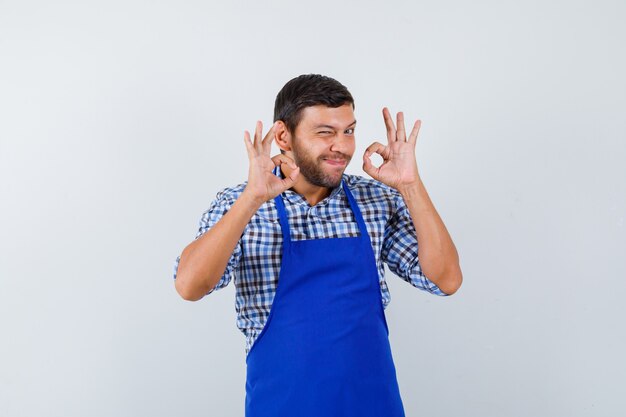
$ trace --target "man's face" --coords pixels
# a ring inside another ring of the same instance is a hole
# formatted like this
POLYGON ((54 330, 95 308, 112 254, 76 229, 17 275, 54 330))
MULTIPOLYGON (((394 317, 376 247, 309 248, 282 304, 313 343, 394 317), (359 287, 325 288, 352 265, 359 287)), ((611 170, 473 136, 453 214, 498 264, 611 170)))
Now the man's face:
POLYGON ((300 172, 309 183, 322 187, 334 188, 340 185, 343 174, 355 150, 355 140, 354 131, 356 123, 351 103, 335 108, 322 105, 313 106, 303 109, 301 119, 292 136, 292 152, 295 162, 300 168, 300 172))

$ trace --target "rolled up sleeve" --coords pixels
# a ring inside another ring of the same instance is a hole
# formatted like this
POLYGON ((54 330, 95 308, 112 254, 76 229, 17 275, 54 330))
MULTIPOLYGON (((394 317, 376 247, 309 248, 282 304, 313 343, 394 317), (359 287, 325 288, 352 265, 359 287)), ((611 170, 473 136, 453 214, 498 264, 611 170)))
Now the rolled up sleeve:
POLYGON ((386 226, 382 252, 382 258, 392 272, 415 287, 435 295, 444 296, 449 296, 444 292, 423 273, 419 262, 418 253, 418 242, 416 232, 409 212, 401 195, 398 193, 393 195, 394 205, 394 212, 386 226))
MULTIPOLYGON (((199 227, 195 237, 196 240, 213 227, 226 213, 234 203, 237 197, 236 189, 228 188, 219 192, 206 211, 202 215, 199 222, 199 227)), ((214 288, 208 291, 207 295, 222 288, 226 287, 234 276, 242 254, 241 241, 239 241, 230 257, 226 267, 224 273, 214 288)), ((175 259, 173 278, 176 279, 177 274, 180 261, 180 255, 175 259)))

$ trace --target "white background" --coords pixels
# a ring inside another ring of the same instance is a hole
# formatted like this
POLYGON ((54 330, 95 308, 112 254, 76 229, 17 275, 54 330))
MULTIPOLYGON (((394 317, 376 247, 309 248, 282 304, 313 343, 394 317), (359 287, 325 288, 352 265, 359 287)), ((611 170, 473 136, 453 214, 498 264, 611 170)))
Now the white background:
POLYGON ((423 123, 416 149, 421 176, 458 249, 464 274, 464 286, 451 298, 434 297, 388 275, 393 300, 387 311, 396 366, 407 416, 615 416, 626 411, 625 313, 626 117, 626 4, 622 1, 430 1, 352 2, 152 1, 0 1, 0 417, 242 416, 245 390, 244 336, 235 327, 234 284, 195 303, 183 301, 174 290, 172 272, 175 258, 194 237, 200 216, 220 188, 245 181, 248 167, 242 133, 260 119, 270 125, 275 95, 285 82, 301 73, 323 73, 344 82, 356 99, 358 148, 348 172, 361 174, 360 156, 369 142, 385 139, 381 107, 404 111, 409 125, 418 117, 423 123))

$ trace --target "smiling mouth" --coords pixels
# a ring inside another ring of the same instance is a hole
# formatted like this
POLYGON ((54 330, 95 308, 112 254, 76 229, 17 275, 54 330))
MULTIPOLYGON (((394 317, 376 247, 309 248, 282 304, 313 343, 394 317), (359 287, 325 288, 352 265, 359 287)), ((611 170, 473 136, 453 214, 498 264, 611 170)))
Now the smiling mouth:
POLYGON ((347 160, 345 159, 339 159, 323 158, 323 161, 335 166, 343 166, 347 164, 347 160))

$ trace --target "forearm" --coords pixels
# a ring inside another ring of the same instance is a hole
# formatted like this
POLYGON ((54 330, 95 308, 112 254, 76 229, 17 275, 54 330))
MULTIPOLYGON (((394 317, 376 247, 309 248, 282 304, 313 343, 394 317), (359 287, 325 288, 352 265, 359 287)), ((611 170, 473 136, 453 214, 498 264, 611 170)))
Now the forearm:
POLYGON ((457 250, 442 220, 436 210, 420 178, 415 184, 399 189, 411 216, 418 238, 418 253, 420 265, 423 273, 445 293, 452 294, 457 291, 462 282, 462 277, 457 250))
POLYGON ((175 282, 176 291, 186 300, 195 301, 201 298, 218 283, 225 270, 229 260, 246 226, 261 204, 252 198, 244 191, 224 216, 209 230, 200 237, 185 247, 181 255, 175 282))

